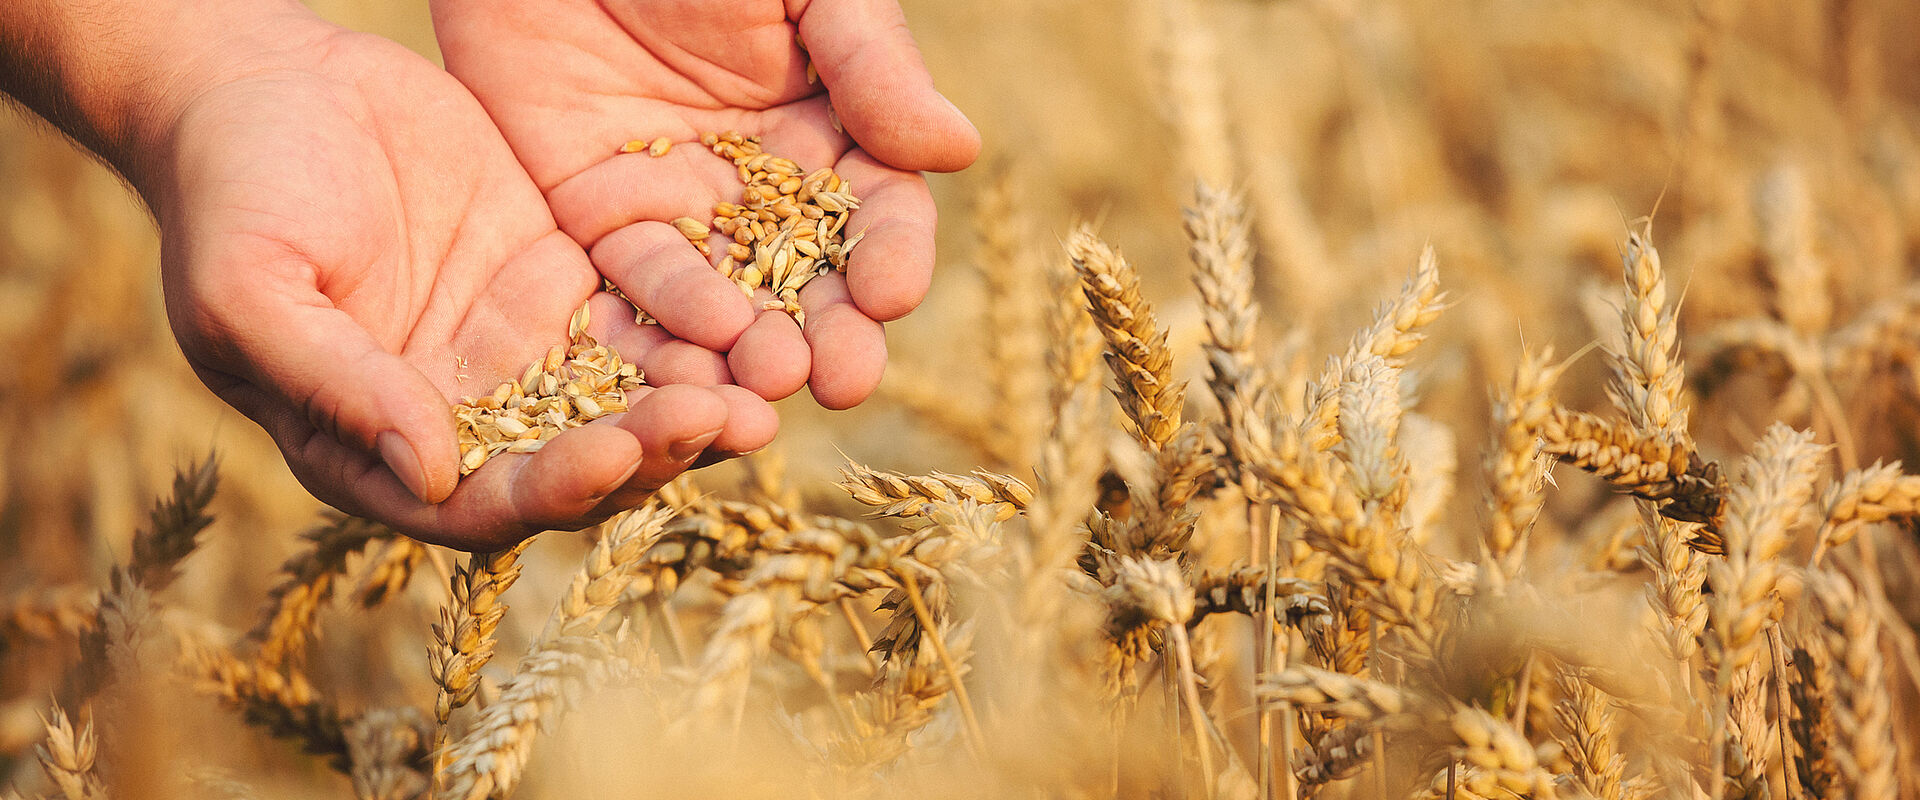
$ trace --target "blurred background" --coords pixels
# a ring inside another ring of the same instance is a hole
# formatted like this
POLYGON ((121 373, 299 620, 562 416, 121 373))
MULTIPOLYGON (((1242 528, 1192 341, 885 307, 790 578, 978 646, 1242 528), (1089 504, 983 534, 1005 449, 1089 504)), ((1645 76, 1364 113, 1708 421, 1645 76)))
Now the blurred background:
MULTIPOLYGON (((782 403, 784 433, 759 468, 778 466, 802 493, 825 496, 843 456, 910 473, 994 463, 1030 475, 1031 461, 996 450, 988 408, 995 388, 980 262, 982 230, 1020 230, 1016 255, 1039 271, 1075 222, 1091 221, 1139 267, 1189 376, 1201 374, 1199 316, 1179 221, 1197 179, 1238 190, 1252 209, 1266 349, 1276 362, 1316 366, 1393 293, 1430 243, 1453 303, 1418 363, 1422 413, 1448 422, 1460 465, 1458 514, 1473 518, 1489 387, 1505 379, 1524 347, 1550 344, 1568 354, 1594 341, 1614 313, 1600 298, 1619 283, 1619 247, 1631 221, 1659 210, 1651 228, 1679 296, 1689 358, 1734 320, 1767 319, 1811 342, 1869 317, 1911 283, 1920 231, 1920 4, 1886 0, 1694 0, 1128 0, 903 0, 935 81, 983 130, 987 154, 975 169, 932 179, 942 216, 939 271, 925 307, 887 330, 893 357, 881 396, 851 412, 823 413, 802 396, 782 403)), ((110 174, 37 121, 12 111, 0 119, 0 409, 0 598, 56 597, 100 584, 176 468, 217 451, 224 476, 215 525, 172 593, 180 603, 242 630, 318 507, 291 478, 265 435, 199 385, 175 347, 160 304, 155 230, 137 201, 110 174)), ((1695 433, 1712 457, 1737 452, 1774 418, 1817 429, 1859 463, 1913 456, 1913 376, 1828 387, 1842 414, 1784 360, 1734 372, 1694 359, 1695 433)), ((34 740, 59 655, 9 645, 0 651, 0 767, 13 763, 34 740)), ((430 604, 338 628, 328 644, 360 654, 356 669, 424 678, 419 648, 430 604)), ((312 2, 324 16, 436 56, 424 3, 312 2)), ((1574 531, 1603 490, 1570 480, 1542 523, 1545 535, 1574 531)), ((1588 356, 1561 383, 1560 398, 1575 408, 1604 408, 1604 362, 1588 356)), ((197 734, 266 749, 254 763, 301 763, 212 709, 197 734)), ((713 480, 738 480, 743 466, 728 465, 713 480)), ((556 589, 530 578, 527 597, 556 589)), ((1574 546, 1536 557, 1578 557, 1574 546)))

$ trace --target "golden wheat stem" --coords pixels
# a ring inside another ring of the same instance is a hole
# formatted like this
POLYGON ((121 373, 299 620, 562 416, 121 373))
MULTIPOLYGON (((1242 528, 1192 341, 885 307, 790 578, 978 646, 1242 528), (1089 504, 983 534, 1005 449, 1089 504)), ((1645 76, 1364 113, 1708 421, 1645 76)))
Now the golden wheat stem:
POLYGON ((1790 696, 1785 643, 1779 625, 1772 625, 1767 632, 1767 643, 1770 651, 1772 675, 1779 718, 1779 722, 1776 726, 1779 736, 1782 767, 1785 777, 1784 781, 1789 800, 1804 800, 1804 787, 1800 781, 1795 760, 1792 756, 1794 749, 1791 726, 1788 722, 1794 707, 1790 696))
POLYGON ((1209 800, 1215 797, 1217 791, 1213 759, 1212 746, 1206 731, 1205 711, 1200 698, 1189 638, 1184 625, 1173 624, 1166 626, 1172 637, 1179 666, 1179 677, 1184 701, 1187 706, 1195 743, 1200 762, 1205 793, 1209 800))
POLYGON ((869 675, 879 674, 880 664, 873 650, 873 638, 853 607, 851 598, 841 598, 836 604, 855 639, 858 645, 869 675))
POLYGON ((977 757, 984 753, 985 738, 957 664, 951 655, 929 611, 916 580, 909 575, 903 575, 900 582, 912 607, 914 615, 925 632, 952 684, 955 698, 965 723, 969 750, 977 757))

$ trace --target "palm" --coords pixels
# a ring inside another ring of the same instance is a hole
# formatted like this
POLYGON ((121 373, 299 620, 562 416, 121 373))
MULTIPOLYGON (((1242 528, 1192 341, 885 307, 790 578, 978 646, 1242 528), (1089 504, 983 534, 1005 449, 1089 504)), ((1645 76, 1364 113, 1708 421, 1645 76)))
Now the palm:
MULTIPOLYGON (((691 353, 665 370, 695 380, 732 380, 772 399, 810 382, 816 399, 835 408, 863 400, 877 382, 886 357, 879 322, 900 317, 917 305, 930 281, 934 211, 923 180, 912 168, 956 168, 971 160, 977 141, 954 147, 946 130, 902 148, 895 131, 875 130, 870 115, 841 113, 854 137, 836 128, 827 97, 831 86, 836 103, 865 88, 852 68, 840 72, 816 51, 826 82, 808 82, 807 58, 795 37, 846 38, 828 11, 815 14, 808 3, 771 0, 600 3, 572 0, 535 4, 462 4, 449 0, 436 6, 436 23, 449 68, 475 91, 548 199, 561 229, 591 249, 595 265, 673 334, 715 351, 728 351, 725 363, 691 353), (737 201, 741 185, 731 165, 694 145, 702 132, 729 130, 764 137, 767 148, 810 169, 829 165, 852 182, 865 205, 850 221, 850 229, 868 233, 845 275, 814 281, 800 296, 809 318, 804 332, 781 313, 760 314, 664 223, 679 216, 705 217, 717 200, 737 201), (681 145, 663 158, 615 153, 623 142, 664 136, 681 145)), ((619 335, 658 336, 626 325, 619 335)))
MULTIPOLYGON (((335 32, 309 60, 292 56, 208 91, 182 116, 171 193, 158 206, 166 235, 169 314, 192 364, 214 390, 268 429, 303 482, 331 504, 392 522, 425 538, 480 547, 603 515, 624 498, 607 496, 658 435, 676 441, 684 431, 625 431, 618 423, 584 427, 523 463, 482 470, 461 484, 445 504, 423 504, 411 495, 444 496, 452 484, 456 451, 447 401, 484 393, 565 335, 569 316, 598 289, 598 277, 578 246, 557 231, 542 199, 477 104, 454 79, 399 46, 371 37, 335 32), (376 454, 382 430, 398 431, 418 460, 426 483, 410 492, 376 454)), ((718 426, 728 410, 717 398, 681 398, 700 425, 718 426)))

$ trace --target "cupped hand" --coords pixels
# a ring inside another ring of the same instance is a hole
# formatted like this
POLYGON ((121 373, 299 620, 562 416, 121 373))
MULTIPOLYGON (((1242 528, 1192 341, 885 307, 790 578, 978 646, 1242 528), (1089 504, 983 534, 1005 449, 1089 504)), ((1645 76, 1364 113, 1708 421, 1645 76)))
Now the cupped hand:
POLYGON ((710 384, 731 382, 773 400, 808 386, 817 401, 830 408, 847 408, 864 400, 878 384, 887 357, 881 324, 913 311, 927 292, 933 264, 935 209, 920 170, 949 171, 966 167, 979 153, 979 136, 962 114, 935 91, 894 0, 543 0, 521 3, 435 0, 433 20, 449 70, 474 91, 544 194, 561 229, 590 251, 594 266, 665 329, 617 323, 613 344, 673 337, 683 341, 658 358, 661 379, 710 384), (813 279, 800 293, 805 329, 782 311, 761 311, 668 223, 684 215, 705 221, 718 201, 739 201, 741 184, 734 165, 699 146, 701 133, 728 131, 762 137, 766 151, 795 160, 804 171, 830 166, 850 182, 863 205, 850 217, 846 231, 865 234, 844 272, 813 279), (665 156, 619 152, 623 142, 663 137, 676 144, 665 156))
MULTIPOLYGON (((580 527, 633 505, 697 461, 759 448, 771 439, 777 423, 765 401, 737 387, 643 389, 628 411, 569 431, 530 456, 501 456, 462 480, 450 401, 486 394, 566 336, 569 317, 602 286, 582 247, 557 229, 545 201, 481 107, 457 80, 394 42, 333 27, 301 12, 274 23, 272 51, 234 55, 208 82, 191 90, 164 145, 166 156, 142 187, 162 225, 164 283, 170 320, 191 365, 212 390, 268 430, 300 481, 319 498, 345 511, 386 522, 419 539, 470 549, 496 548, 545 529, 580 527)), ((625 357, 644 366, 674 342, 630 337, 625 357)), ((618 299, 602 293, 594 300, 603 322, 618 299)), ((610 331, 599 321, 591 331, 604 339, 610 331)))

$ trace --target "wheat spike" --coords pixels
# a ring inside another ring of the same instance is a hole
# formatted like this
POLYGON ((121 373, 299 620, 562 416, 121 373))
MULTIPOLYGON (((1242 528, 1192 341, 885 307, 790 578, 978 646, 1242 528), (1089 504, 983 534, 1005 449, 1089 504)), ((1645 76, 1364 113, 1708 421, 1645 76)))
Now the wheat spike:
POLYGON ((1200 295, 1207 337, 1201 346, 1209 364, 1207 383, 1223 414, 1217 435, 1232 455, 1241 449, 1237 442, 1252 416, 1263 413, 1269 404, 1272 379, 1258 359, 1255 347, 1260 311, 1253 299, 1253 261, 1249 219, 1244 202, 1235 194, 1214 188, 1203 181, 1196 185, 1193 204, 1183 211, 1183 222, 1194 267, 1193 281, 1200 295))
POLYGON ((218 697, 226 704, 238 711, 247 722, 265 728, 271 735, 298 740, 308 752, 332 756, 343 761, 347 756, 346 736, 338 711, 319 697, 307 679, 297 672, 286 673, 259 665, 237 656, 228 648, 208 642, 189 641, 183 644, 181 656, 184 670, 196 679, 201 689, 218 697))
POLYGON ((1118 383, 1114 393, 1141 443, 1154 452, 1165 448, 1181 426, 1184 384, 1173 379, 1172 356, 1166 342, 1166 335, 1140 292, 1138 273, 1118 252, 1101 240, 1084 225, 1070 235, 1067 247, 1097 328, 1107 342, 1107 362, 1118 383))
POLYGON ((438 758, 443 758, 448 737, 448 723, 453 711, 471 701, 479 687, 479 671, 492 658, 496 645, 494 633, 507 610, 500 597, 518 578, 521 572, 520 555, 530 543, 530 538, 507 549, 490 553, 475 553, 456 569, 450 580, 452 595, 447 606, 442 608, 440 621, 434 626, 435 645, 429 649, 429 672, 439 688, 434 707, 437 728, 433 750, 438 758))
POLYGON ((374 541, 397 536, 394 532, 382 525, 354 517, 338 516, 331 521, 307 532, 302 536, 311 546, 287 560, 280 568, 282 579, 269 593, 270 607, 249 637, 259 643, 258 657, 263 668, 271 669, 290 664, 297 668, 303 661, 315 615, 333 594, 335 582, 346 570, 348 559, 374 541))
POLYGON ((170 585, 177 576, 178 565, 198 545, 198 536, 214 520, 207 511, 218 485, 218 459, 210 457, 191 467, 176 472, 169 497, 156 503, 150 514, 149 526, 135 535, 128 570, 149 591, 159 592, 170 585))
POLYGON ((1546 429, 1554 411, 1548 393, 1563 369, 1550 363, 1551 353, 1545 351, 1527 356, 1516 371, 1511 387, 1496 403, 1493 430, 1496 438, 1487 460, 1489 495, 1492 517, 1481 539, 1483 564, 1481 580, 1498 593, 1517 576, 1526 553, 1525 543, 1544 502, 1543 486, 1548 466, 1542 457, 1542 451, 1552 451, 1552 435, 1546 429))
POLYGON ((547 642, 523 658, 513 677, 502 687, 499 699, 483 710, 469 731, 450 747, 443 758, 446 765, 436 776, 441 786, 434 794, 440 800, 479 800, 510 795, 521 778, 541 722, 573 702, 593 694, 602 683, 621 674, 619 658, 608 644, 595 638, 564 636, 547 642))
POLYGON ((368 710, 346 724, 344 730, 350 777, 357 800, 413 800, 425 796, 430 787, 430 781, 422 770, 428 757, 427 746, 431 739, 431 727, 423 713, 412 707, 368 710))
POLYGON ((1855 797, 1896 797, 1897 758, 1886 667, 1881 648, 1881 625, 1864 599, 1846 579, 1827 573, 1818 573, 1808 582, 1825 624, 1823 633, 1828 650, 1835 655, 1833 720, 1839 737, 1832 751, 1838 772, 1855 797))
POLYGON ((1046 285, 1028 244, 1034 239, 1029 221, 1015 203, 1013 172, 1004 168, 992 173, 976 197, 974 220, 979 244, 979 269, 986 295, 985 322, 992 333, 985 341, 992 395, 991 411, 985 418, 992 421, 996 432, 984 441, 997 469, 1007 471, 1030 466, 1038 454, 1044 437, 1044 373, 1036 369, 1046 348, 1041 318, 1046 285))
POLYGON ((929 516, 937 504, 952 504, 964 499, 983 504, 1000 504, 1006 518, 1026 509, 1033 499, 1033 490, 1014 477, 979 469, 967 477, 937 471, 924 476, 908 475, 876 469, 850 461, 841 470, 841 485, 856 502, 875 508, 875 516, 929 516))
POLYGON ((634 574, 644 563, 640 557, 663 536, 672 512, 655 503, 626 512, 604 523, 601 528, 602 534, 571 581, 541 635, 541 639, 588 635, 620 600, 632 583, 634 574))
POLYGON ((91 720, 77 730, 64 710, 57 703, 42 721, 46 736, 33 750, 45 775, 55 786, 63 800, 104 800, 106 793, 95 768, 98 744, 91 720))

